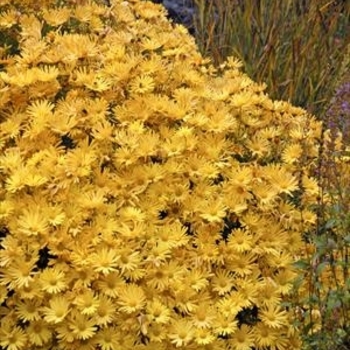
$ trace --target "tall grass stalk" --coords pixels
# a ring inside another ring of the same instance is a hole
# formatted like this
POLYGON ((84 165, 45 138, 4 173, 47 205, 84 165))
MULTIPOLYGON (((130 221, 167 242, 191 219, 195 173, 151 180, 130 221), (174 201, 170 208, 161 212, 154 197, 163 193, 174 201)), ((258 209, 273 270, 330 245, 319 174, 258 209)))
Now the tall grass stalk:
POLYGON ((247 74, 257 81, 267 83, 269 94, 274 98, 288 100, 294 104, 306 108, 311 112, 320 115, 325 112, 327 104, 335 90, 335 83, 344 52, 345 45, 350 42, 350 1, 310 0, 194 0, 197 10, 194 20, 195 26, 195 34, 198 45, 203 54, 211 56, 215 64, 221 63, 228 55, 235 55, 243 61, 247 74))

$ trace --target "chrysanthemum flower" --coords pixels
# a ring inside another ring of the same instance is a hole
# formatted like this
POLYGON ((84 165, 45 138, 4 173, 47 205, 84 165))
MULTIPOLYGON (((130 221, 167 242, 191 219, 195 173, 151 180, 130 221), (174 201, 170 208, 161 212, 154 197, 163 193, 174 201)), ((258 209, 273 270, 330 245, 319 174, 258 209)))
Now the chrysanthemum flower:
POLYGON ((91 338, 95 335, 98 328, 95 324, 94 320, 87 317, 79 312, 74 312, 70 314, 68 321, 70 330, 75 339, 77 339, 86 340, 91 338))
POLYGON ((194 341, 199 345, 207 345, 213 343, 216 338, 208 329, 202 328, 196 328, 195 330, 194 337, 194 341))
POLYGON ((278 286, 271 278, 267 278, 264 282, 264 283, 259 285, 259 305, 263 305, 267 307, 270 306, 278 305, 281 301, 281 294, 279 291, 278 286))
POLYGON ((102 349, 100 350, 115 350, 119 349, 121 345, 120 342, 120 336, 118 330, 114 327, 110 327, 106 328, 102 328, 98 330, 95 341, 97 345, 102 349))
POLYGON ((288 325, 288 320, 287 313, 284 309, 283 311, 279 306, 270 306, 266 307, 262 307, 259 311, 259 317, 263 323, 267 326, 275 329, 278 328, 288 325))
POLYGON ((256 267, 256 266, 253 261, 256 261, 257 257, 255 254, 250 252, 251 253, 243 253, 237 254, 229 259, 227 263, 227 268, 231 271, 232 271, 239 276, 242 277, 250 275, 256 267))
POLYGON ((196 308, 191 314, 191 320, 193 325, 197 328, 210 328, 212 325, 215 319, 215 313, 213 306, 209 304, 211 303, 205 302, 200 302, 196 308))
POLYGON ((246 325, 242 325, 239 329, 236 330, 229 341, 233 349, 238 350, 251 350, 251 349, 254 345, 254 335, 252 330, 251 327, 250 327, 246 325))
POLYGON ((252 247, 254 242, 253 237, 249 230, 243 229, 234 229, 229 236, 228 241, 228 246, 238 253, 241 253, 249 251, 252 247))
POLYGON ((62 296, 57 296, 52 298, 49 302, 49 306, 43 308, 44 318, 46 322, 55 324, 58 323, 62 322, 68 314, 70 310, 70 306, 68 300, 67 300, 62 296))
POLYGON ((259 321, 255 328, 254 329, 254 333, 256 341, 256 345, 260 348, 264 349, 276 344, 276 340, 280 337, 280 333, 273 328, 270 327, 260 322, 259 321))
POLYGON ((2 330, 0 332, 0 346, 7 349, 8 350, 22 350, 26 349, 27 339, 27 334, 20 328, 16 326, 9 332, 2 330))
POLYGON ((124 282, 121 276, 118 272, 112 272, 105 276, 101 276, 96 282, 96 285, 99 291, 104 294, 110 297, 115 298, 117 297, 119 288, 121 286, 123 286, 124 282))
POLYGON ((41 320, 37 320, 35 321, 31 321, 27 329, 26 328, 28 336, 28 337, 31 344, 37 346, 42 346, 46 344, 51 340, 52 336, 52 332, 48 325, 47 325, 45 321, 41 320))
POLYGON ((136 94, 140 94, 151 93, 153 90, 155 86, 154 80, 152 77, 145 75, 138 77, 134 79, 130 85, 130 89, 131 93, 136 94))
POLYGON ((59 269, 60 268, 54 267, 52 268, 48 268, 43 271, 40 275, 39 279, 41 286, 41 288, 45 291, 49 293, 56 294, 62 291, 68 287, 67 284, 64 272, 59 269))
POLYGON ((124 286, 120 286, 117 293, 118 297, 117 303, 121 312, 129 313, 133 313, 141 309, 145 306, 146 297, 144 292, 142 288, 135 284, 125 284, 124 286))
POLYGON ((272 165, 274 166, 269 166, 264 168, 265 175, 268 179, 273 187, 277 189, 280 193, 284 193, 292 195, 292 192, 298 189, 298 179, 290 173, 282 166, 278 166, 272 165))
POLYGON ((102 295, 102 296, 99 297, 99 304, 96 310, 94 317, 96 325, 101 326, 105 326, 110 323, 115 319, 116 315, 116 306, 111 299, 102 295))
POLYGON ((177 347, 186 346, 193 338, 195 334, 195 330, 194 328, 188 320, 182 319, 175 319, 177 320, 173 320, 169 330, 168 337, 170 339, 171 343, 175 345, 177 347))
POLYGON ((151 323, 154 322, 160 324, 167 324, 170 320, 171 316, 171 312, 169 308, 158 300, 159 299, 154 299, 153 301, 147 304, 147 311, 146 313, 147 317, 151 323))
POLYGON ((222 314, 219 312, 216 316, 215 320, 213 322, 213 327, 214 333, 218 335, 225 336, 232 334, 237 330, 238 326, 238 322, 231 316, 226 316, 222 314))
POLYGON ((210 284, 213 290, 214 291, 218 293, 218 295, 222 296, 223 295, 230 292, 234 286, 234 279, 231 274, 230 271, 224 270, 219 270, 215 271, 215 276, 211 278, 211 282, 210 284))
POLYGON ((81 294, 77 295, 74 301, 73 300, 73 304, 75 304, 79 310, 83 315, 93 315, 97 311, 99 304, 99 299, 92 290, 87 290, 81 294))
POLYGON ((33 235, 43 235, 47 233, 49 228, 48 221, 40 207, 33 207, 28 209, 24 209, 18 221, 19 231, 30 236, 33 235))
POLYGON ((100 272, 105 275, 107 275, 117 270, 118 262, 120 258, 119 253, 115 249, 101 248, 89 257, 89 259, 93 268, 95 272, 100 272))
POLYGON ((23 321, 30 321, 37 320, 41 317, 39 312, 40 306, 41 304, 39 300, 21 300, 16 303, 16 312, 23 321))

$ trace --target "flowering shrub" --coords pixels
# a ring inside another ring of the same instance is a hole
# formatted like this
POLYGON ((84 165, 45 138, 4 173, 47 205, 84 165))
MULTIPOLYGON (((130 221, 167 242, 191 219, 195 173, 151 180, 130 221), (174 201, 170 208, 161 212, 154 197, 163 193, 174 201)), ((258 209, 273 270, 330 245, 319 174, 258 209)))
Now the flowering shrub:
POLYGON ((2 0, 0 22, 2 34, 0 85, 1 150, 0 161, 0 219, 1 231, 0 268, 0 294, 1 310, 0 345, 3 349, 172 349, 178 347, 193 349, 299 349, 299 334, 293 325, 292 314, 283 303, 291 291, 295 273, 293 262, 303 245, 301 235, 315 224, 316 215, 307 208, 317 198, 318 186, 310 171, 316 162, 322 125, 303 110, 281 101, 272 101, 264 92, 264 86, 255 83, 240 71, 240 63, 231 57, 217 69, 198 53, 194 41, 182 26, 174 26, 167 21, 162 7, 146 1, 67 1, 19 1, 2 0))

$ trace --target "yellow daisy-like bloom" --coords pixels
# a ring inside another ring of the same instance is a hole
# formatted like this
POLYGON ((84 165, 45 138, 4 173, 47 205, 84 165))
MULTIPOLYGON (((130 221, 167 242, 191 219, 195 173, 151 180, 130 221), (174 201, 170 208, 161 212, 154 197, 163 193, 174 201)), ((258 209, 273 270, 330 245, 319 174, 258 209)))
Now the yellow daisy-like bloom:
POLYGON ((272 306, 279 305, 281 301, 281 294, 279 291, 278 286, 271 278, 267 278, 264 282, 264 283, 260 285, 259 290, 259 305, 263 305, 267 307, 272 306))
POLYGON ((275 165, 265 167, 264 171, 268 179, 273 187, 279 191, 279 193, 286 193, 292 196, 292 192, 298 189, 298 179, 281 166, 275 165))
POLYGON ((48 10, 44 8, 43 15, 44 20, 51 26, 56 27, 61 25, 66 22, 69 18, 71 14, 71 10, 64 8, 56 9, 50 8, 50 10, 48 10))
POLYGON ((219 312, 216 316, 215 320, 213 322, 213 327, 215 334, 223 336, 226 336, 232 334, 237 331, 238 325, 238 321, 234 320, 232 316, 226 316, 219 312))
POLYGON ((269 327, 274 328, 274 329, 283 327, 288 325, 288 316, 286 311, 281 309, 279 306, 269 306, 267 307, 262 307, 259 311, 259 318, 261 319, 262 323, 269 327))
POLYGON ((216 338, 210 331, 204 328, 197 328, 195 331, 194 337, 194 341, 199 345, 206 345, 210 344, 214 342, 216 338))
POLYGON ((75 304, 79 310, 83 315, 93 315, 97 311, 99 304, 99 299, 95 294, 93 291, 88 290, 83 293, 77 296, 73 302, 73 304, 75 304))
POLYGON ((146 315, 150 322, 154 322, 160 324, 167 324, 170 320, 171 316, 171 312, 169 308, 158 300, 159 299, 155 299, 147 305, 147 311, 146 315))
POLYGON ((117 303, 121 312, 129 313, 133 313, 140 310, 145 306, 146 298, 145 294, 142 288, 135 284, 127 284, 118 288, 118 298, 117 303))
POLYGON ((153 78, 149 76, 145 75, 143 75, 136 78, 131 82, 130 87, 130 92, 134 94, 143 94, 150 93, 154 90, 155 86, 155 83, 153 78))
POLYGON ((31 344, 37 346, 42 346, 46 344, 50 341, 52 337, 52 333, 48 325, 42 320, 39 320, 35 321, 31 321, 27 329, 28 338, 31 344))
POLYGON ((276 344, 276 341, 280 336, 279 332, 272 328, 260 322, 254 327, 254 333, 256 341, 256 345, 260 348, 266 348, 272 346, 276 344))
POLYGON ((32 321, 40 319, 40 315, 39 311, 40 307, 40 301, 32 300, 26 300, 22 301, 18 301, 16 304, 16 312, 23 321, 32 321))
POLYGON ((75 339, 88 340, 86 339, 92 338, 95 334, 98 328, 95 324, 94 320, 89 318, 86 316, 78 312, 74 312, 74 313, 70 315, 68 322, 69 322, 69 328, 71 331, 75 339))
POLYGON ((41 286, 41 288, 45 291, 49 293, 56 294, 64 290, 68 287, 66 281, 64 272, 55 267, 52 268, 48 268, 43 271, 40 275, 40 279, 39 279, 41 286))
POLYGON ((13 262, 10 266, 6 267, 6 269, 0 269, 2 276, 2 284, 7 284, 10 289, 15 289, 20 288, 27 287, 34 281, 34 277, 38 272, 33 271, 36 263, 36 258, 35 257, 26 262, 23 258, 19 258, 13 262))
POLYGON ((101 328, 97 333, 95 340, 94 340, 99 347, 103 350, 116 350, 120 349, 121 344, 120 343, 120 336, 117 328, 115 327, 111 327, 107 328, 101 328))
POLYGON ((61 322, 65 319, 68 314, 70 310, 70 306, 68 301, 62 296, 57 296, 52 298, 49 302, 49 306, 43 308, 44 318, 46 322, 55 324, 61 322))
POLYGON ((254 241, 253 240, 252 234, 246 229, 234 229, 229 236, 228 241, 228 247, 232 248, 235 252, 239 253, 243 253, 250 250, 253 246, 254 241))
POLYGON ((110 298, 104 296, 100 296, 99 299, 99 304, 96 310, 94 317, 96 325, 101 326, 106 326, 107 324, 112 323, 116 316, 116 311, 115 313, 116 306, 110 298))
POLYGON ((231 337, 229 341, 230 344, 233 349, 238 350, 251 350, 251 349, 254 345, 254 334, 251 328, 252 327, 250 327, 246 325, 242 325, 231 337))
POLYGON ((112 272, 105 276, 103 276, 98 280, 96 281, 96 285, 99 290, 104 294, 110 297, 115 298, 117 297, 119 287, 123 286, 124 282, 121 276, 118 272, 112 272))
POLYGON ((112 249, 104 248, 100 248, 96 253, 92 254, 90 258, 89 259, 94 271, 99 272, 103 273, 101 274, 107 275, 113 272, 117 271, 118 262, 120 258, 120 256, 116 250, 112 249))
POLYGON ((257 257, 255 254, 251 253, 241 253, 229 258, 227 264, 227 268, 232 271, 237 275, 241 277, 247 276, 251 274, 256 267, 254 263, 257 257))
POLYGON ((173 320, 169 330, 168 337, 170 339, 171 343, 178 347, 186 346, 193 338, 195 334, 195 330, 194 328, 188 320, 182 319, 176 319, 178 320, 173 320))
POLYGON ((248 307, 251 305, 250 301, 245 300, 243 296, 237 292, 231 292, 228 296, 220 299, 217 303, 217 307, 219 314, 223 315, 225 317, 230 317, 233 319, 237 316, 238 312, 242 310, 244 307, 248 307))
POLYGON ((30 236, 34 235, 42 235, 47 233, 49 229, 48 221, 43 212, 39 207, 35 208, 36 207, 28 209, 23 210, 23 212, 18 221, 19 231, 30 236))
POLYGON ((12 329, 12 330, 8 332, 5 330, 1 330, 0 333, 0 346, 7 349, 8 350, 22 350, 26 349, 27 339, 27 334, 20 328, 16 326, 12 329))
POLYGON ((196 308, 191 314, 191 320, 193 325, 197 328, 210 328, 212 325, 215 319, 215 312, 212 306, 208 303, 204 302, 200 302, 196 308))
POLYGON ((292 164, 298 161, 299 161, 303 151, 302 148, 302 146, 298 143, 294 144, 291 144, 287 146, 284 150, 282 154, 282 159, 285 163, 290 164, 292 164))
POLYGON ((213 290, 213 291, 217 292, 219 296, 225 295, 225 294, 230 292, 234 286, 234 279, 229 271, 225 270, 221 269, 223 270, 218 270, 215 272, 215 276, 211 278, 211 282, 210 284, 213 290))

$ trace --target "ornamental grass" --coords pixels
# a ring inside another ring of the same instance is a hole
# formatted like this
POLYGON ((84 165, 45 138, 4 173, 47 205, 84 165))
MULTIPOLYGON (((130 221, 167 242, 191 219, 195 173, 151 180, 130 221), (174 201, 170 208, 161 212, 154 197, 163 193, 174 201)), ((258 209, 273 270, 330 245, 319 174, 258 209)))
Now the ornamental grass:
POLYGON ((243 62, 246 73, 256 81, 267 83, 268 91, 272 98, 290 101, 295 105, 300 106, 319 116, 325 114, 338 82, 340 68, 346 47, 350 42, 350 2, 346 1, 326 0, 283 0, 194 0, 193 2, 197 10, 194 17, 195 37, 201 52, 211 57, 215 63, 220 64, 229 54, 237 57, 243 62))

